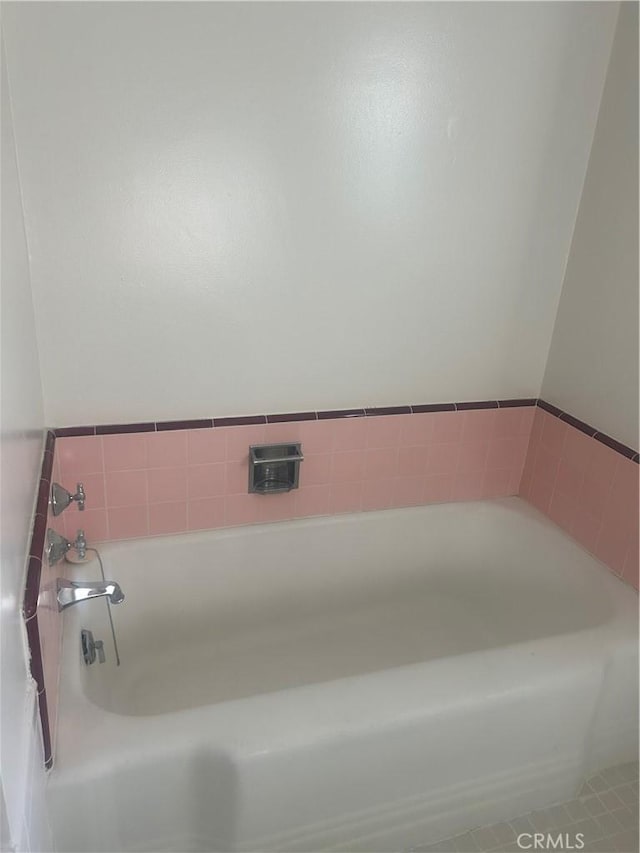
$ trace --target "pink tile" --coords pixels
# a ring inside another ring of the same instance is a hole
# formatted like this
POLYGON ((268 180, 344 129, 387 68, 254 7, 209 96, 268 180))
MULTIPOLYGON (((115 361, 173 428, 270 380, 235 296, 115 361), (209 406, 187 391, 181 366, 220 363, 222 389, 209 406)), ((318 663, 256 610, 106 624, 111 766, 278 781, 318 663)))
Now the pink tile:
POLYGON ((511 472, 511 479, 510 481, 508 495, 513 495, 515 496, 520 494, 520 486, 522 478, 522 469, 512 469, 511 472))
POLYGON ((421 505, 424 501, 424 477, 407 477, 405 478, 397 478, 395 481, 392 502, 392 506, 397 507, 421 505))
POLYGON ((470 410, 459 413, 463 420, 463 426, 462 441, 477 441, 494 437, 498 410, 496 409, 482 409, 480 410, 470 410))
POLYGON ((398 471, 398 447, 393 448, 373 449, 365 451, 364 473, 363 478, 369 480, 389 479, 396 476, 398 471))
POLYGON ((530 440, 536 444, 540 442, 542 435, 543 426, 548 415, 544 410, 536 407, 534 414, 533 419, 530 437, 530 440))
POLYGON ((291 519, 295 516, 295 492, 261 496, 262 502, 259 507, 259 518, 261 522, 273 522, 291 519))
POLYGON ((632 541, 627 551, 623 568, 623 579, 637 590, 639 585, 639 555, 638 538, 632 541))
POLYGON ((566 498, 570 498, 576 506, 581 494, 584 480, 584 475, 581 470, 577 469, 561 458, 558 468, 555 483, 555 492, 561 494, 566 498))
POLYGON ((147 447, 147 463, 150 468, 173 467, 185 466, 187 462, 187 430, 178 430, 174 431, 163 431, 144 434, 147 447))
POLYGON ((103 472, 103 453, 102 436, 86 436, 84 437, 71 437, 57 439, 55 447, 55 456, 59 463, 61 478, 76 477, 76 472, 93 473, 103 472))
POLYGON ((147 471, 148 485, 148 499, 150 503, 165 502, 181 502, 187 500, 187 472, 185 467, 178 467, 174 468, 167 468, 151 469, 147 471))
POLYGON ((151 535, 159 535, 177 533, 183 532, 187 530, 187 504, 184 502, 177 502, 153 504, 149 506, 149 531, 151 535))
POLYGON ((464 421, 463 413, 459 412, 439 412, 433 414, 433 424, 432 441, 436 443, 452 443, 457 442, 461 439, 464 421))
POLYGON ((493 434, 493 438, 513 438, 523 433, 522 424, 524 417, 524 413, 529 411, 529 409, 517 407, 511 408, 498 409, 495 414, 495 418, 493 434))
POLYGON ((527 498, 533 505, 547 515, 553 492, 553 480, 540 474, 537 470, 532 478, 527 498))
POLYGON ((148 501, 147 486, 147 472, 143 470, 122 471, 108 472, 105 477, 106 497, 107 508, 141 505, 148 501))
MULTIPOLYGON (((59 454, 57 450, 58 449, 54 449, 54 458, 52 472, 53 481, 60 482, 61 478, 61 471, 60 467, 59 454)), ((57 440, 60 441, 60 439, 57 440)))
POLYGON ((400 434, 402 423, 401 416, 388 415, 386 416, 375 416, 366 418, 366 447, 371 449, 376 448, 383 448, 398 447, 400 440, 400 434))
POLYGON ((618 575, 622 575, 628 550, 632 542, 633 534, 627 524, 612 519, 603 523, 600 529, 594 550, 595 556, 603 562, 618 575))
POLYGON ((545 447, 550 452, 558 457, 562 455, 565 437, 569 428, 566 423, 544 411, 543 415, 542 430, 540 438, 541 445, 545 447))
POLYGON ((371 479, 363 483, 362 488, 362 497, 361 510, 367 511, 387 509, 392 505, 395 483, 394 479, 371 479))
POLYGON ((225 516, 226 502, 224 497, 215 497, 206 499, 190 501, 187 506, 188 530, 213 529, 223 527, 225 523, 225 516))
POLYGON ((453 499, 456 501, 473 501, 482 499, 484 496, 484 471, 468 471, 466 472, 460 472, 455 476, 453 490, 453 499))
POLYGON ((105 471, 118 471, 132 469, 141 469, 147 467, 147 448, 146 433, 110 435, 103 436, 104 459, 105 471))
POLYGON ((487 440, 477 441, 471 441, 465 440, 460 443, 458 456, 457 471, 460 473, 470 473, 484 471, 486 467, 489 443, 487 440))
POLYGON ((452 500, 454 481, 454 475, 450 474, 436 474, 427 476, 424 480, 424 486, 423 499, 425 503, 431 503, 448 502, 452 500))
POLYGON ((364 471, 364 451, 345 451, 343 452, 335 452, 332 457, 331 472, 331 483, 343 483, 357 481, 362 479, 364 471))
MULTIPOLYGON (((75 493, 78 481, 82 483, 86 496, 85 506, 87 510, 104 508, 105 504, 105 479, 103 473, 95 474, 85 474, 79 473, 73 480, 69 479, 62 483, 63 486, 73 493, 75 493)), ((74 502, 64 511, 65 515, 74 512, 78 512, 77 503, 74 502)))
POLYGON ((265 444, 286 443, 297 443, 301 441, 301 425, 306 422, 287 422, 267 424, 265 430, 265 444))
POLYGON ((602 519, 608 500, 611 489, 611 485, 603 485, 602 481, 586 475, 584 479, 581 491, 578 500, 578 505, 579 511, 600 520, 602 519))
POLYGON ((87 509, 83 512, 75 512, 67 517, 67 522, 68 538, 74 539, 77 534, 78 529, 84 530, 87 539, 90 545, 107 540, 108 536, 107 519, 107 513, 105 509, 87 509))
POLYGON ((266 499, 265 496, 244 493, 225 497, 225 524, 231 526, 243 525, 258 522, 260 515, 260 507, 261 501, 266 499))
POLYGON ((429 446, 425 471, 427 475, 436 474, 451 474, 456 471, 459 452, 459 444, 434 444, 429 446))
POLYGON ((266 425, 250 425, 245 426, 213 428, 226 436, 226 457, 228 461, 244 460, 248 459, 250 445, 262 444, 266 443, 265 438, 265 433, 266 425))
POLYGON ((516 483, 516 494, 526 499, 529 497, 532 479, 532 475, 531 471, 525 468, 516 483))
POLYGON ((517 490, 514 485, 512 468, 503 469, 493 468, 484 472, 483 496, 488 499, 508 496, 516 493, 517 490))
POLYGON ((489 446, 486 465, 488 469, 494 468, 505 469, 503 468, 522 469, 524 464, 527 452, 528 442, 527 438, 522 436, 517 436, 509 438, 494 439, 489 442, 489 446))
POLYGON ((635 463, 620 456, 615 472, 612 485, 604 511, 604 520, 607 524, 610 520, 613 524, 630 525, 637 524, 639 513, 638 471, 640 467, 635 463))
POLYGON ((239 461, 230 461, 225 464, 225 475, 226 479, 225 486, 225 494, 232 495, 248 494, 248 484, 249 468, 247 458, 239 461))
POLYGON ((530 437, 532 433, 535 416, 537 409, 536 407, 523 407, 519 410, 522 412, 522 418, 520 426, 520 434, 525 435, 530 437))
POLYGON ((618 463, 621 458, 619 454, 595 439, 591 439, 593 442, 593 451, 585 471, 586 476, 595 480, 600 481, 603 487, 607 488, 612 485, 616 471, 618 467, 618 463))
POLYGON ((329 508, 331 513, 335 514, 353 512, 360 510, 362 503, 362 484, 359 482, 344 482, 342 483, 333 483, 331 487, 329 508))
POLYGON ((574 498, 566 496, 554 490, 549 506, 548 513, 549 518, 565 531, 569 533, 574 529, 576 517, 576 502, 574 498))
POLYGON ((398 452, 397 475, 401 477, 406 477, 422 475, 426 472, 429 451, 427 446, 401 446, 398 452))
POLYGON ((296 517, 303 517, 325 515, 329 513, 330 485, 303 486, 295 492, 295 511, 294 513, 296 517))
POLYGON ((196 466, 189 466, 187 469, 187 492, 189 500, 220 496, 225 494, 226 486, 226 466, 223 462, 219 464, 204 464, 196 466))
POLYGON ((433 440, 434 422, 434 414, 428 413, 419 413, 417 414, 397 416, 401 423, 400 444, 405 447, 421 446, 429 444, 433 440))
POLYGON ((537 447, 530 441, 521 476, 519 495, 520 494, 524 496, 528 495, 531 481, 535 470, 535 464, 537 456, 537 447))
POLYGON ((299 426, 299 436, 302 443, 303 454, 309 454, 330 453, 333 448, 333 426, 336 421, 330 420, 314 421, 301 422, 299 426))
POLYGON ((586 472, 594 454, 596 442, 592 437, 586 435, 573 427, 569 427, 566 433, 562 451, 562 459, 576 469, 586 472))
POLYGON ((359 417, 355 418, 344 418, 333 420, 333 451, 342 451, 359 450, 365 448, 365 437, 366 417, 359 417))
POLYGON ((109 530, 109 540, 118 540, 132 538, 136 538, 149 535, 147 506, 141 506, 109 509, 107 513, 109 530))
POLYGON ((304 461, 301 463, 300 470, 299 484, 301 488, 304 487, 328 484, 330 480, 331 464, 332 457, 330 453, 315 454, 305 455, 304 461))
POLYGON ((575 513, 570 531, 571 535, 584 547, 592 553, 595 553, 599 532, 601 525, 601 518, 591 514, 582 507, 578 506, 575 513))
POLYGON ((227 457, 227 436, 224 429, 210 428, 186 430, 187 440, 187 451, 189 464, 195 465, 209 463, 223 463, 227 457))
POLYGON ((552 485, 555 481, 559 467, 560 457, 552 453, 545 447, 541 444, 538 448, 535 463, 535 476, 551 481, 552 485))

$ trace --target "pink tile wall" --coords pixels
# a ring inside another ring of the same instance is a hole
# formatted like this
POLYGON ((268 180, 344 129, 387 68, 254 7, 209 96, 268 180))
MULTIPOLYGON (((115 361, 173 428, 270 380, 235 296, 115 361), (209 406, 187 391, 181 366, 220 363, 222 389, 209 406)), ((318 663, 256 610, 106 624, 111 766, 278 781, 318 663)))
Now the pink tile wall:
POLYGON ((535 407, 510 408, 367 417, 98 436, 64 437, 56 440, 56 455, 62 484, 72 490, 78 480, 84 483, 88 498, 86 511, 82 514, 73 506, 62 515, 66 535, 72 539, 78 527, 83 527, 89 540, 96 542, 321 515, 459 500, 471 500, 518 494, 535 407), (249 449, 250 444, 302 441, 305 460, 301 465, 300 488, 288 494, 265 496, 247 494, 249 449))
POLYGON ((639 531, 638 464, 632 461, 538 407, 535 412, 530 444, 522 479, 521 494, 624 580, 638 589, 638 547, 639 531))

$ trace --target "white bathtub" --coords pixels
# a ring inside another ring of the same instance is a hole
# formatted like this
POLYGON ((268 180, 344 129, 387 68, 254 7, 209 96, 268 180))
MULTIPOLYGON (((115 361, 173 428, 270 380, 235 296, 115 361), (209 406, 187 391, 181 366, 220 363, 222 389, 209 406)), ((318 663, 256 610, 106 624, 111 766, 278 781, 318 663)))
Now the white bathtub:
MULTIPOLYGON (((637 596, 528 505, 513 498, 493 502, 441 505, 110 544, 102 548, 107 575, 121 583, 127 600, 112 609, 123 663, 116 668, 104 600, 79 604, 66 612, 56 762, 48 791, 58 851, 236 851, 401 850, 573 796, 582 779, 595 769, 635 758, 637 725, 637 596), (87 667, 81 661, 79 634, 83 626, 104 641, 108 662, 87 667)), ((73 570, 75 579, 99 577, 96 561, 73 570)))

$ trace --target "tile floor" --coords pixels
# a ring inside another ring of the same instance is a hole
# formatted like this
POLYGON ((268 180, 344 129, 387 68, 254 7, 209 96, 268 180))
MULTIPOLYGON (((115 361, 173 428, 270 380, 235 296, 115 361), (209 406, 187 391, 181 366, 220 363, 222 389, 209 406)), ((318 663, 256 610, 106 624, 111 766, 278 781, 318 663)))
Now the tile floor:
POLYGON ((609 768, 587 780, 576 799, 517 817, 510 821, 479 828, 439 842, 415 848, 415 853, 495 853, 520 853, 524 850, 537 851, 552 850, 558 834, 563 834, 562 846, 555 846, 556 850, 581 850, 585 853, 638 853, 638 785, 639 771, 637 762, 609 768), (549 833, 554 842, 534 848, 533 839, 527 836, 523 841, 525 846, 518 846, 517 838, 520 833, 549 833), (584 846, 578 845, 580 832, 584 846))

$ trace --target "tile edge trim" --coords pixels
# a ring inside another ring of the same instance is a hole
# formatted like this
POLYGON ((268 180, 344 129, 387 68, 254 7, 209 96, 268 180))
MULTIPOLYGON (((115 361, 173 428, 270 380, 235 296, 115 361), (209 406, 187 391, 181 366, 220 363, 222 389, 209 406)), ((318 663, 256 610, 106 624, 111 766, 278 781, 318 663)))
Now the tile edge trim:
POLYGON ((37 494, 27 558, 27 568, 22 606, 22 614, 28 642, 30 658, 29 666, 31 674, 38 686, 38 709, 45 751, 45 767, 48 771, 53 765, 52 742, 44 679, 44 664, 40 642, 37 612, 45 544, 49 497, 53 473, 53 463, 57 433, 55 430, 46 430, 42 456, 41 470, 37 488, 37 494))
POLYGON ((614 451, 635 462, 639 460, 638 452, 556 406, 540 398, 513 398, 513 399, 402 405, 392 406, 373 406, 345 409, 235 416, 123 424, 62 427, 48 431, 52 438, 159 432, 177 430, 286 423, 314 422, 359 417, 378 417, 402 414, 415 414, 529 407, 537 407, 604 444, 614 451))

